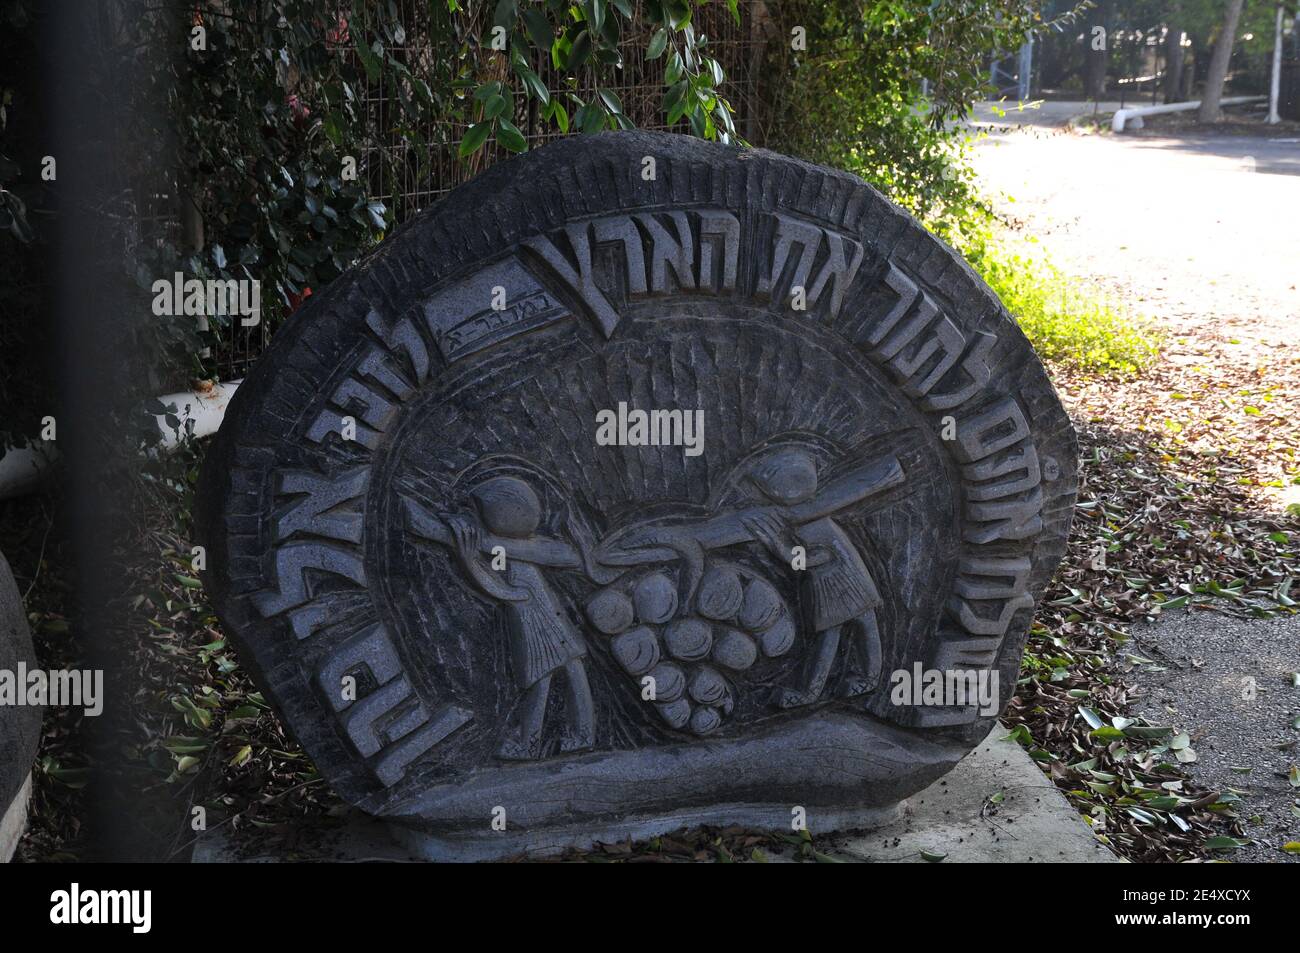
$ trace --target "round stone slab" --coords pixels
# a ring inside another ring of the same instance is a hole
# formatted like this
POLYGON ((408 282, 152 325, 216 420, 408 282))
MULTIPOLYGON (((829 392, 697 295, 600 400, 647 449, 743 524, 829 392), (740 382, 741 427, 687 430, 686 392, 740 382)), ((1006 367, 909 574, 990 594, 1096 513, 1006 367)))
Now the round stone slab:
POLYGON ((793 806, 828 824, 871 820, 947 771, 986 731, 1011 695, 1034 604, 1064 551, 1076 489, 1076 443, 1067 417, 1030 345, 995 297, 952 251, 860 180, 773 154, 665 135, 625 132, 568 138, 493 168, 411 221, 293 317, 237 392, 205 466, 200 514, 210 555, 206 584, 242 658, 335 790, 357 806, 436 836, 490 839, 495 816, 525 845, 690 821, 788 823, 793 806))

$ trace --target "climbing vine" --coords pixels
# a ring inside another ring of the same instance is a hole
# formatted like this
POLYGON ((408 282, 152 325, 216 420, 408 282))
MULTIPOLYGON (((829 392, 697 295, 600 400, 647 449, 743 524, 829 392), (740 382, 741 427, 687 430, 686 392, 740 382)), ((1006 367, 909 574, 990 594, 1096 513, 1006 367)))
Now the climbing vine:
MULTIPOLYGON (((435 194, 473 176, 493 160, 559 134, 625 128, 646 120, 725 143, 737 139, 731 105, 720 93, 725 74, 697 20, 702 3, 689 0, 502 0, 438 0, 424 5, 354 0, 330 6, 314 0, 275 0, 216 5, 168 2, 128 28, 151 55, 144 90, 167 109, 143 113, 137 140, 162 142, 164 168, 175 169, 180 232, 137 244, 128 263, 142 297, 135 354, 172 378, 212 378, 231 371, 233 352, 255 355, 267 333, 435 194), (261 284, 261 321, 249 331, 220 314, 172 319, 151 313, 146 298, 154 281, 178 270, 188 278, 258 280, 261 284), (616 89, 644 91, 652 62, 663 83, 658 116, 625 108, 616 89)), ((160 155, 139 156, 157 174, 160 155)), ((728 16, 739 19, 736 0, 727 0, 728 16)))
MULTIPOLYGON (((564 134, 572 129, 586 133, 632 127, 621 102, 606 80, 623 67, 622 38, 639 20, 631 0, 544 0, 521 7, 519 0, 500 0, 494 11, 488 37, 489 48, 507 55, 519 92, 539 105, 542 118, 564 134), (583 69, 591 71, 596 81, 594 94, 584 97, 579 91, 583 69), (543 54, 555 81, 549 85, 535 68, 538 53, 543 54)), ((695 8, 689 0, 645 0, 642 16, 653 29, 642 52, 648 61, 665 58, 663 109, 668 127, 686 120, 691 134, 728 143, 736 138, 732 106, 718 93, 725 77, 720 62, 707 54, 708 39, 693 23, 695 8)), ((524 136, 514 120, 516 104, 510 85, 500 79, 480 83, 474 91, 477 121, 469 128, 460 146, 460 156, 471 155, 492 138, 507 151, 522 152, 528 147, 524 136)), ((727 0, 730 13, 739 22, 738 0, 727 0)), ((458 0, 448 0, 450 10, 458 9, 458 0)))

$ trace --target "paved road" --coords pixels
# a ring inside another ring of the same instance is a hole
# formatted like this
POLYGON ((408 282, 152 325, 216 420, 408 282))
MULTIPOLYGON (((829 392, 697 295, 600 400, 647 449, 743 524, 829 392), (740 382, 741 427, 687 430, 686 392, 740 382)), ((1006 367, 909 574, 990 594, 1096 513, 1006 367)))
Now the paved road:
POLYGON ((1103 101, 1099 103, 1071 101, 1047 101, 1039 100, 1022 103, 1017 101, 1002 100, 979 103, 975 105, 968 124, 976 128, 985 129, 1015 128, 1023 126, 1052 128, 1064 126, 1071 119, 1098 114, 1112 113, 1122 107, 1118 101, 1103 101))
POLYGON ((1023 221, 1064 269, 1092 282, 1137 312, 1174 325, 1216 325, 1223 337, 1296 342, 1300 337, 1300 142, 1285 136, 1158 137, 1073 134, 1057 128, 1039 126, 986 137, 976 148, 976 170, 1004 213, 1023 221))

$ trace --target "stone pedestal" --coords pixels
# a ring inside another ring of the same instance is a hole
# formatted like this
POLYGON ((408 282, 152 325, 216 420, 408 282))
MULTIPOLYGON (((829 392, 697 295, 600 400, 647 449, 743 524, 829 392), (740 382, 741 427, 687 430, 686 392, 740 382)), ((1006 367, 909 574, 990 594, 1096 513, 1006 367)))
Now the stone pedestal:
MULTIPOLYGON (((815 811, 805 818, 820 852, 843 862, 909 863, 1112 863, 1119 862, 1019 745, 1008 738, 1006 729, 998 726, 946 776, 883 814, 874 812, 833 814, 815 811)), ((672 819, 659 818, 638 832, 623 824, 610 837, 588 828, 524 835, 510 830, 452 840, 397 829, 356 812, 339 825, 298 839, 300 852, 293 860, 363 862, 470 861, 525 857, 540 859, 595 842, 613 843, 675 830, 684 825, 714 822, 682 811, 681 823, 667 828, 672 819)), ((275 862, 286 858, 237 851, 228 827, 217 827, 200 838, 191 860, 198 863, 275 862)), ((745 826, 750 830, 791 831, 791 817, 755 812, 745 826)), ((771 862, 795 860, 793 849, 766 848, 763 855, 771 862)), ((741 818, 744 813, 729 806, 730 816, 741 818)))

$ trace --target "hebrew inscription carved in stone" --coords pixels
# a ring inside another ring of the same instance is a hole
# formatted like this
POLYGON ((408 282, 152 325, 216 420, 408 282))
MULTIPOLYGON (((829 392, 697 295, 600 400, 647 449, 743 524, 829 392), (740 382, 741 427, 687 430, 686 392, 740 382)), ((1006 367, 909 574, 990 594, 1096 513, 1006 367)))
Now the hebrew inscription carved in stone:
POLYGON ((1034 603, 1064 550, 1075 488, 1074 435, 1039 363, 996 299, 948 249, 859 181, 779 157, 632 132, 559 143, 492 170, 419 218, 302 310, 237 393, 204 477, 204 521, 214 554, 210 583, 224 620, 291 727, 339 793, 367 810, 447 835, 484 825, 483 797, 506 799, 517 829, 538 830, 695 810, 724 821, 731 805, 811 804, 828 811, 893 804, 952 767, 997 715, 968 697, 900 702, 893 680, 918 666, 996 683, 1009 700, 1034 603), (637 176, 643 155, 655 155, 658 180, 637 176))

